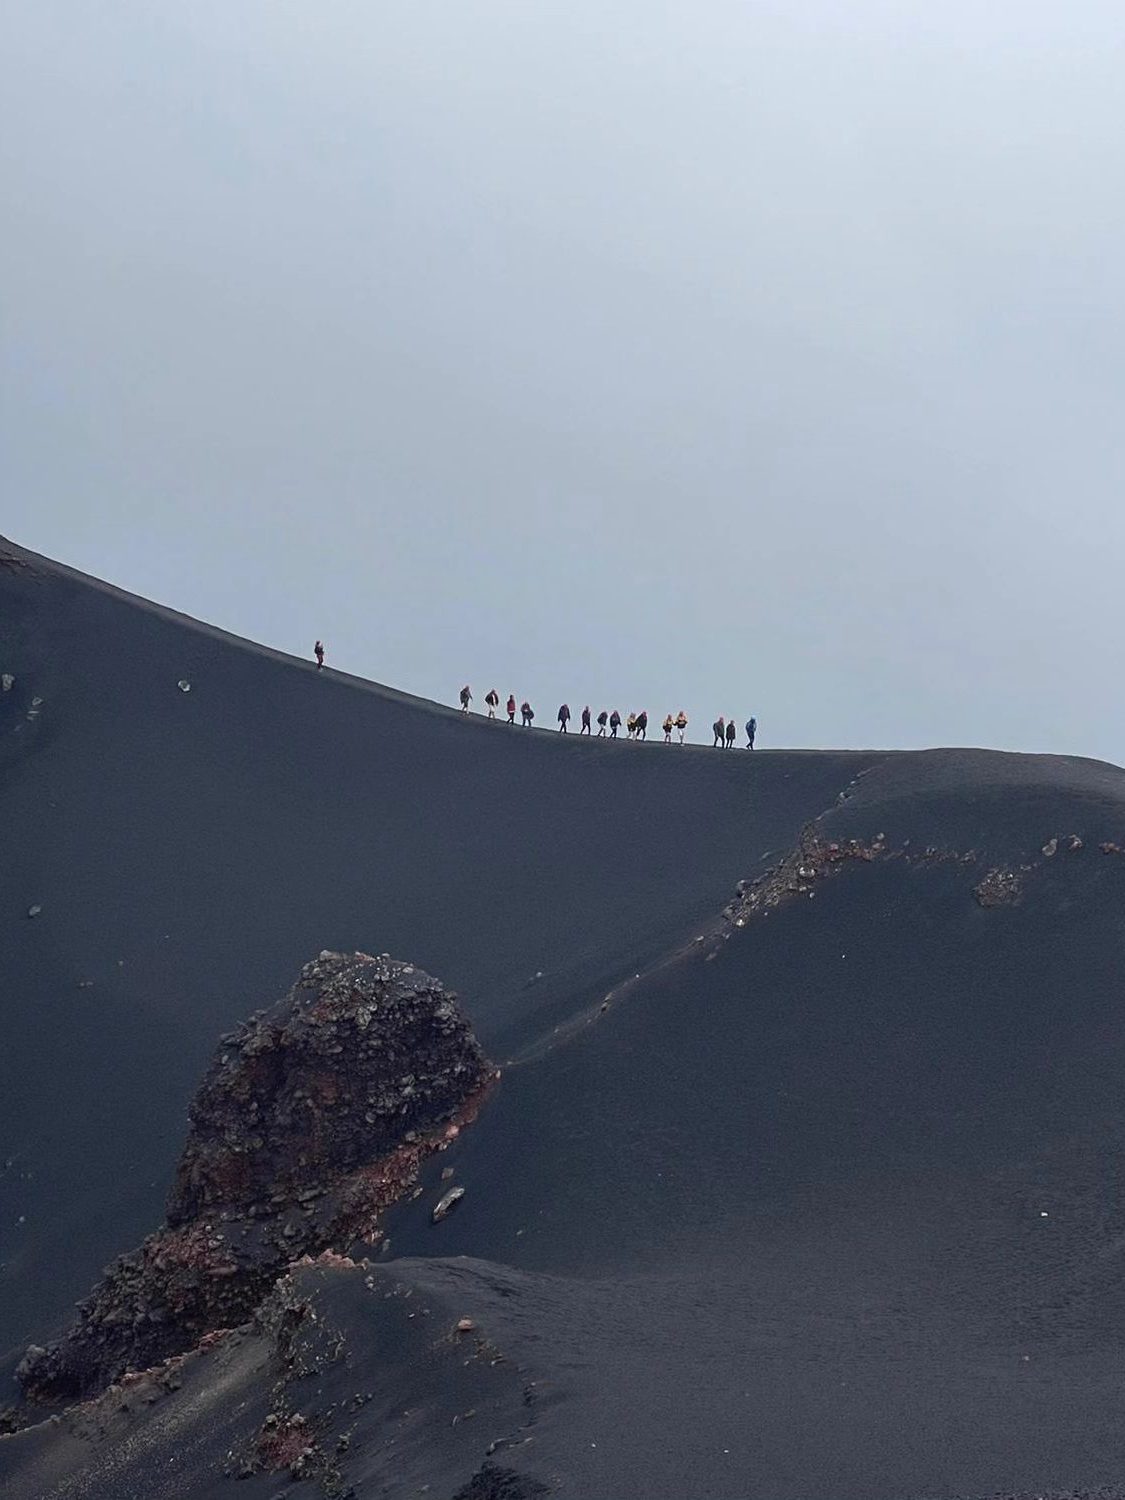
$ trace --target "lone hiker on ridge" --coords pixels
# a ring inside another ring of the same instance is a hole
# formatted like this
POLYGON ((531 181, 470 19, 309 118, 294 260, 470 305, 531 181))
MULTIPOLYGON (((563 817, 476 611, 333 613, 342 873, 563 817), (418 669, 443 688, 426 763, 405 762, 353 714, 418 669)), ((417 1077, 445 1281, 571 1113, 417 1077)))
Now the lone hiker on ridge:
POLYGON ((720 715, 713 725, 713 747, 722 747, 724 743, 725 723, 724 717, 720 715))
POLYGON ((726 738, 726 748, 730 748, 734 746, 736 735, 736 727, 733 715, 727 723, 725 732, 726 738))
POLYGON ((516 702, 514 695, 509 695, 506 706, 508 721, 509 724, 515 724, 516 702))
POLYGON ((621 724, 621 717, 619 712, 615 708, 609 717, 610 737, 617 738, 619 729, 621 724))
POLYGON ((317 664, 318 670, 322 670, 324 665, 325 651, 323 643, 317 638, 314 647, 314 654, 317 664))
POLYGON ((568 733, 568 722, 571 716, 571 712, 567 704, 563 703, 559 708, 557 717, 559 726, 559 732, 568 733))
POLYGON ((526 699, 522 704, 521 709, 521 714, 523 727, 530 727, 534 717, 534 711, 526 699))
POLYGON ((591 731, 591 711, 588 704, 583 709, 581 715, 581 727, 580 734, 590 735, 591 731))
POLYGON ((469 685, 465 685, 461 690, 459 696, 461 711, 467 713, 472 699, 472 695, 469 685))
POLYGON ((599 728, 597 737, 604 737, 606 734, 606 728, 608 720, 608 715, 606 711, 602 710, 597 717, 599 728))
POLYGON ((496 709, 499 703, 499 697, 497 692, 493 687, 486 696, 485 701, 488 708, 488 719, 495 719, 496 715, 496 709))
POLYGON ((751 717, 746 723, 745 728, 747 739, 747 750, 754 750, 757 725, 755 717, 751 717))

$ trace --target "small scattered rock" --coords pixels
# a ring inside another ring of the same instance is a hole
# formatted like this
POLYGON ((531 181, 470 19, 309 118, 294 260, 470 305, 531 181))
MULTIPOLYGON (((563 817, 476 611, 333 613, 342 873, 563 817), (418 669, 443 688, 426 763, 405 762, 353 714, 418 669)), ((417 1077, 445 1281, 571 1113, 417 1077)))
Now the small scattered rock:
POLYGON ((37 904, 32 904, 27 911, 28 918, 35 918, 41 913, 42 909, 41 905, 37 904))
POLYGON ((1018 905, 1022 895, 1022 878, 1017 872, 994 867, 974 889, 974 895, 978 903, 985 908, 1018 905))
POLYGON ((465 1195, 465 1188, 457 1185, 444 1194, 432 1210, 432 1222, 437 1223, 444 1220, 465 1195))
POLYGON ((1053 857, 1057 851, 1058 847, 1058 837, 1052 837, 1048 842, 1043 845, 1041 851, 1044 856, 1048 858, 1053 857))
POLYGON ((1069 852, 1079 852, 1084 846, 1083 840, 1076 833, 1072 833, 1068 838, 1067 843, 1067 848, 1069 852))
POLYGON ((191 691, 191 681, 184 679, 179 679, 177 685, 179 689, 182 693, 187 693, 191 691))
POLYGON ((471 1332, 475 1330, 476 1326, 475 1322, 471 1319, 467 1317, 463 1317, 456 1323, 456 1331, 459 1335, 471 1332))
POLYGON ((15 683, 15 676, 9 673, 4 673, 0 675, 0 690, 6 693, 10 691, 15 683))
POLYGON ((448 1167, 443 1168, 440 1175, 442 1181, 450 1181, 454 1175, 454 1168, 446 1166, 448 1167))

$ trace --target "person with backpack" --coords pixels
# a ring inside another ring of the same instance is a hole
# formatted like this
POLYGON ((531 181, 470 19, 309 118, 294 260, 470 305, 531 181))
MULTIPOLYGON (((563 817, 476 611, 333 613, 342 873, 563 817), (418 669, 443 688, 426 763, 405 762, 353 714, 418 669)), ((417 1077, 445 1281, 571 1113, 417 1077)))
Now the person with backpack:
POLYGON ((485 701, 488 708, 487 718, 491 719, 495 719, 496 715, 496 709, 499 703, 499 697, 496 690, 492 688, 486 696, 485 701))
POLYGON ((568 732, 567 728, 568 722, 571 716, 571 712, 568 705, 564 703, 559 707, 557 718, 560 732, 564 733, 568 732))
POLYGON ((688 723, 688 719, 685 712, 681 709, 677 715, 675 721, 675 726, 678 731, 679 739, 681 746, 684 742, 686 728, 688 723))
POLYGON ((713 725, 713 747, 723 747, 724 743, 725 727, 725 719, 720 715, 713 725))
POLYGON ((664 743, 671 743, 672 730, 674 721, 670 711, 663 722, 664 743))
POLYGON ((586 735, 591 734, 591 711, 588 704, 583 709, 581 715, 581 728, 580 733, 586 735))
POLYGON ((736 729, 735 722, 732 716, 727 723, 725 732, 726 744, 726 748, 730 748, 734 746, 736 735, 736 729))
POLYGON ((755 745, 756 731, 757 727, 756 718, 752 716, 746 723, 745 728, 747 739, 747 750, 753 750, 755 745))
POLYGON ((604 737, 606 734, 606 729, 608 718, 607 712, 603 709, 596 718, 599 726, 598 737, 604 737))
POLYGON ((611 738, 617 738, 619 729, 622 721, 619 711, 615 709, 611 714, 609 720, 611 738))
POLYGON ((317 664, 318 670, 322 670, 324 665, 325 653, 325 649, 323 643, 317 638, 314 647, 314 654, 317 664))
POLYGON ((637 717, 634 712, 630 712, 626 719, 627 737, 631 740, 635 738, 636 730, 637 717))
POLYGON ((469 685, 465 685, 461 690, 459 695, 461 711, 467 713, 472 699, 472 695, 469 685))
POLYGON ((636 716, 635 727, 635 738, 639 740, 644 740, 647 736, 647 730, 648 718, 647 711, 642 711, 636 716))
POLYGON ((534 711, 526 699, 521 706, 521 712, 523 727, 530 727, 534 718, 534 711))
POLYGON ((515 724, 516 702, 514 695, 509 695, 506 706, 508 723, 515 724))

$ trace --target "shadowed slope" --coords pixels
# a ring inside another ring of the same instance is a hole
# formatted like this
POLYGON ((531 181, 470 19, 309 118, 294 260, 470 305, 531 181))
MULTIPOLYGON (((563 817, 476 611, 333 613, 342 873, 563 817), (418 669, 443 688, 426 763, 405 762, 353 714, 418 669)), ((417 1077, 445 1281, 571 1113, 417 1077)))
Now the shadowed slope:
MULTIPOLYGON (((0 570, 0 667, 19 679, 0 704, 0 815, 19 855, 0 872, 5 1025, 13 1043, 2 1127, 18 1149, 2 1187, 6 1243, 0 1303, 15 1338, 47 1332, 62 1302, 153 1218, 180 1142, 186 1101, 215 1038, 311 944, 400 950, 465 990, 472 1023, 493 1057, 515 1059, 476 1124, 444 1158, 465 1194, 456 1214, 434 1225, 440 1167, 392 1216, 389 1276, 447 1317, 467 1315, 535 1391, 535 1422, 503 1426, 520 1444, 513 1466, 579 1500, 642 1494, 653 1500, 934 1500, 1002 1494, 1125 1497, 1125 1420, 1119 1387, 1125 1304, 1118 1164, 1124 1149, 1125 773, 1097 762, 955 750, 904 754, 728 753, 582 743, 485 724, 363 684, 331 679, 41 564, 37 575, 0 570), (737 880, 773 870, 728 907, 737 880), (52 1091, 72 1081, 67 1111, 52 1091)), ((337 1465, 358 1496, 455 1483, 490 1458, 491 1428, 474 1448, 448 1414, 444 1346, 408 1333, 389 1367, 353 1276, 337 1305, 347 1325, 340 1384, 391 1374, 385 1409, 337 1465), (386 1462, 401 1423, 410 1426, 410 1472, 386 1462), (403 1411, 396 1393, 426 1388, 425 1399, 403 1411)), ((199 1457, 189 1494, 222 1494, 222 1448, 251 1444, 262 1406, 258 1374, 246 1423, 188 1423, 199 1457)), ((0 1446, 11 1471, 91 1480, 97 1460, 37 1429, 0 1446)), ((162 1473, 175 1448, 141 1418, 131 1423, 140 1468, 162 1473)), ((316 1419, 335 1432, 336 1398, 316 1419)))
POLYGON ((159 1221, 191 1094, 217 1037, 264 997, 280 993, 308 953, 327 948, 402 952, 467 995, 473 1028, 499 1061, 639 967, 716 910, 767 849, 785 847, 873 755, 730 754, 657 745, 591 744, 484 722, 255 648, 6 545, 19 567, 0 567, 0 668, 16 681, 0 698, 0 819, 7 855, 0 865, 0 1002, 5 1044, 0 1063, 0 1206, 0 1347, 11 1366, 29 1339, 44 1340, 108 1259, 159 1221))

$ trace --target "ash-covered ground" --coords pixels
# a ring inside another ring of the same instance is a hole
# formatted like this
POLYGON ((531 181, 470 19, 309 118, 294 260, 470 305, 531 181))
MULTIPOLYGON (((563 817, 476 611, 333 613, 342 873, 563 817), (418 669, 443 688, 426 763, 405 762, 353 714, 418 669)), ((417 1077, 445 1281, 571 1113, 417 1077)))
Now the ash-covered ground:
POLYGON ((749 753, 573 742, 483 723, 245 645, 10 549, 20 566, 0 568, 0 669, 16 679, 0 700, 0 974, 5 1070, 0 1108, 0 1344, 10 1373, 28 1345, 56 1339, 106 1263, 157 1229, 186 1134, 189 1103, 219 1038, 270 998, 321 948, 396 954, 449 984, 502 1077, 470 1124, 381 1222, 382 1233, 286 1272, 246 1325, 0 1442, 0 1483, 17 1496, 276 1494, 526 1496, 901 1500, 937 1497, 1125 1495, 1124 1287, 1118 1162, 1125 1139, 1125 773, 1098 762, 977 752, 749 753), (453 1185, 465 1196, 435 1225, 432 1210, 453 1185))

